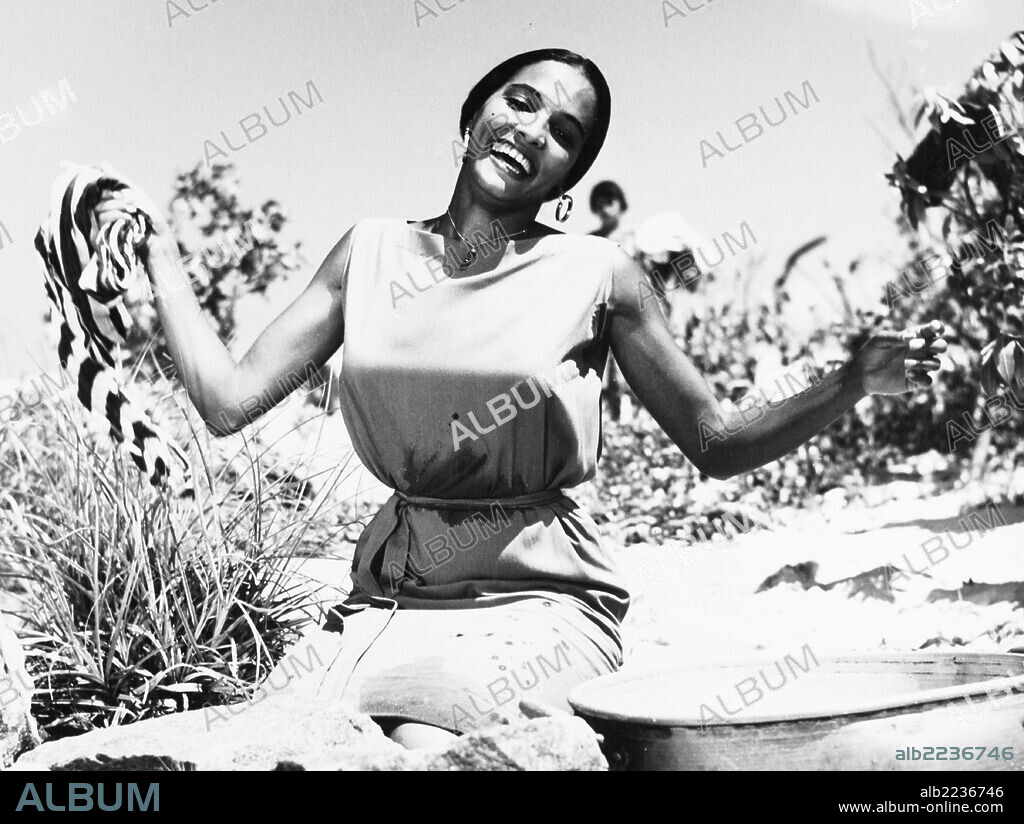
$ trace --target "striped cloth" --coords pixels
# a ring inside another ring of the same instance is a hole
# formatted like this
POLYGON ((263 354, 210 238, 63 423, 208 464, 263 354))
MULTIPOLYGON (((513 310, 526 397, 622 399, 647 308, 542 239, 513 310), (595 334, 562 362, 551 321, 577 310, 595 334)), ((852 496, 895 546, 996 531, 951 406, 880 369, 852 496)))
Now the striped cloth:
POLYGON ((111 439, 127 448, 132 459, 153 486, 170 488, 179 497, 194 497, 188 459, 182 450, 168 439, 154 423, 148 411, 129 397, 121 369, 120 348, 133 322, 123 302, 128 290, 145 270, 135 250, 152 226, 148 215, 137 209, 131 218, 112 222, 101 230, 93 246, 94 209, 104 191, 120 191, 133 187, 111 169, 69 165, 54 183, 50 213, 35 237, 35 247, 45 264, 45 292, 61 318, 58 352, 60 364, 77 387, 77 397, 88 411, 108 423, 111 439))

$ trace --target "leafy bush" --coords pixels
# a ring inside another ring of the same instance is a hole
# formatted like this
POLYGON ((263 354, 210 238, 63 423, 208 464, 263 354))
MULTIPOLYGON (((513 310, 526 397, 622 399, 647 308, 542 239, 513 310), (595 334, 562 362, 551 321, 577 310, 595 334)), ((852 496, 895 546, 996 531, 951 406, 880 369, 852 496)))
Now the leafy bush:
MULTIPOLYGON (((1024 386, 1024 182, 1024 31, 1015 33, 975 69, 962 94, 955 100, 929 88, 917 113, 915 123, 927 122, 928 127, 907 159, 898 156, 888 180, 900 191, 903 213, 913 230, 923 226, 930 208, 942 212, 941 243, 923 249, 923 280, 932 287, 918 306, 919 311, 937 313, 953 327, 973 352, 979 352, 977 373, 985 393, 995 392, 999 386, 1024 386)), ((890 289, 890 296, 901 299, 918 290, 906 281, 890 289)))

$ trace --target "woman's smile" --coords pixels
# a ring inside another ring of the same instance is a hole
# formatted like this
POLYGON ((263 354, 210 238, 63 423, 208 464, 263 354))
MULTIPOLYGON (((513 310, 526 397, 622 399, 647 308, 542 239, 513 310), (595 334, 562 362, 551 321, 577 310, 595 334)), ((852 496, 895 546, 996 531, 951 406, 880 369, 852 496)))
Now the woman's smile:
POLYGON ((526 180, 534 175, 537 164, 507 141, 502 140, 494 143, 490 150, 490 156, 498 170, 517 180, 526 180))

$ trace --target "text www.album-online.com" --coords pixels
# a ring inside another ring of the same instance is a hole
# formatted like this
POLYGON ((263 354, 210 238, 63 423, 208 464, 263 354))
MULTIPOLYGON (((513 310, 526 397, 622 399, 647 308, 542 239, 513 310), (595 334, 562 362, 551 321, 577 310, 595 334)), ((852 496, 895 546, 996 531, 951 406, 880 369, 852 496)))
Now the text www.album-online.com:
POLYGON ((838 802, 839 812, 873 812, 877 813, 896 812, 1003 812, 1002 802, 974 801, 967 799, 1002 798, 1004 791, 1002 787, 982 786, 932 786, 922 787, 919 797, 930 800, 923 802, 895 802, 888 800, 873 803, 865 802, 838 802))
POLYGON ((902 803, 889 801, 876 803, 838 803, 839 812, 977 812, 1003 812, 1003 804, 999 803, 971 802, 954 802, 946 800, 922 804, 916 802, 902 803))

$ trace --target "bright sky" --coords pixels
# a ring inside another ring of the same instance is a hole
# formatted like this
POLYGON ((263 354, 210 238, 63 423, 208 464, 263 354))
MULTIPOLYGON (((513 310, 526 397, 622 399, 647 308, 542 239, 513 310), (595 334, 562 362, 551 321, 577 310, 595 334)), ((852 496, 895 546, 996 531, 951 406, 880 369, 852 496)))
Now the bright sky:
MULTIPOLYGON (((47 209, 50 187, 62 158, 85 163, 108 161, 164 204, 174 175, 203 159, 203 143, 225 131, 234 146, 245 204, 276 197, 291 215, 290 236, 303 242, 310 265, 270 297, 250 302, 242 337, 255 335, 308 280, 324 255, 352 223, 365 216, 427 217, 444 210, 456 175, 452 154, 460 106, 470 86, 491 66, 513 53, 546 46, 566 47, 591 57, 608 77, 614 102, 611 128, 603 153, 576 191, 576 209, 565 230, 586 232, 593 226, 585 204, 591 184, 607 176, 621 182, 629 198, 633 223, 657 211, 678 210, 708 238, 749 222, 770 279, 793 247, 818 234, 829 234, 828 259, 841 267, 854 255, 871 254, 881 272, 895 240, 891 219, 896 199, 882 177, 897 151, 909 148, 869 62, 869 46, 897 84, 934 85, 958 93, 972 66, 1022 23, 1020 0, 1015 0, 767 0, 686 0, 666 25, 662 0, 522 0, 500 3, 487 0, 260 0, 179 0, 180 13, 163 0, 34 0, 0 0, 4 63, 0 102, 0 219, 13 243, 0 231, 0 378, 34 370, 33 361, 53 363, 40 319, 47 306, 31 237, 47 209), (302 92, 312 79, 324 100, 247 146, 237 122, 293 91, 302 92), (821 100, 745 146, 733 122, 760 105, 776 117, 773 100, 788 90, 798 95, 806 79, 821 100), (32 120, 33 99, 65 78, 78 101, 17 132, 16 105, 32 120), (700 140, 713 141, 725 155, 701 162, 700 140), (718 131, 738 150, 725 154, 714 134, 718 131)), ((825 276, 812 265, 803 277, 825 276)))

